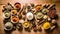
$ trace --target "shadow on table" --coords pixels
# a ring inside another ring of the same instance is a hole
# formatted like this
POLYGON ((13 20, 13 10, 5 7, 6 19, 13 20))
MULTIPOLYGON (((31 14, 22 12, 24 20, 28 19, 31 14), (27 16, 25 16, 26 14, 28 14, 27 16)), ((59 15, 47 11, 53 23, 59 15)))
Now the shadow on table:
POLYGON ((6 34, 10 34, 14 31, 17 30, 13 28, 13 29, 9 31, 5 30, 4 29, 5 33, 6 34))
POLYGON ((56 26, 56 28, 54 28, 54 29, 50 31, 46 31, 46 34, 60 34, 60 26, 56 26))

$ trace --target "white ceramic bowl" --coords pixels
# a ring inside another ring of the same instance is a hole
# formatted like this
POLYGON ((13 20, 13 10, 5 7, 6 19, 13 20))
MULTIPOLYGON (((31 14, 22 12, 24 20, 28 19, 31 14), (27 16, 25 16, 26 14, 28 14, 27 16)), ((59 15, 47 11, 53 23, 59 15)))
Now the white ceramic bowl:
POLYGON ((13 26, 13 25, 11 22, 7 22, 5 25, 4 29, 7 30, 12 30, 13 26), (7 27, 11 27, 9 29, 5 28, 7 27))
POLYGON ((38 12, 36 16, 37 19, 41 19, 44 15, 40 12, 38 12))
POLYGON ((45 13, 49 12, 49 10, 48 9, 44 9, 43 8, 42 13, 46 14, 45 13))
POLYGON ((11 14, 10 15, 10 11, 9 13, 5 12, 7 13, 3 13, 3 18, 9 18, 11 14))
POLYGON ((29 12, 26 14, 26 17, 28 20, 32 20, 34 16, 33 15, 31 12, 29 12))

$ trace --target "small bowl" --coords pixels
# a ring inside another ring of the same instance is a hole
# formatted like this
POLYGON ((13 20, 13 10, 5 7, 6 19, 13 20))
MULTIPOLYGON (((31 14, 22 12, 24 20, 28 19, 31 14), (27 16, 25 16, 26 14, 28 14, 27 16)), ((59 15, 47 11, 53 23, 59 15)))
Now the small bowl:
POLYGON ((36 5, 35 8, 37 10, 41 10, 42 9, 42 5, 36 5))
POLYGON ((55 19, 52 19, 52 22, 53 24, 57 22, 55 19))
POLYGON ((42 14, 43 13, 45 14, 49 12, 49 10, 45 8, 42 10, 42 14))
POLYGON ((13 29, 13 24, 11 22, 7 22, 4 27, 5 30, 9 31, 13 29))
POLYGON ((15 24, 16 23, 20 20, 19 19, 17 16, 12 16, 11 18, 11 22, 15 24))
POLYGON ((18 2, 17 1, 14 5, 17 9, 21 9, 21 4, 18 2))
POLYGON ((12 15, 17 14, 17 10, 13 9, 12 11, 11 9, 11 13, 12 15))
POLYGON ((48 13, 48 16, 52 18, 52 16, 53 18, 56 13, 56 10, 54 9, 50 9, 48 13))
POLYGON ((23 25, 24 28, 28 28, 29 26, 29 22, 24 22, 23 25))
POLYGON ((40 12, 39 11, 36 15, 37 20, 38 19, 41 19, 44 15, 40 12))
POLYGON ((49 16, 45 15, 44 14, 43 19, 47 19, 48 17, 49 16))
POLYGON ((44 30, 45 29, 49 29, 51 26, 49 22, 45 22, 43 25, 44 30))
POLYGON ((33 13, 29 12, 26 14, 26 18, 29 20, 32 20, 34 16, 33 13))
POLYGON ((5 18, 9 18, 11 16, 10 12, 3 12, 3 17, 5 18))

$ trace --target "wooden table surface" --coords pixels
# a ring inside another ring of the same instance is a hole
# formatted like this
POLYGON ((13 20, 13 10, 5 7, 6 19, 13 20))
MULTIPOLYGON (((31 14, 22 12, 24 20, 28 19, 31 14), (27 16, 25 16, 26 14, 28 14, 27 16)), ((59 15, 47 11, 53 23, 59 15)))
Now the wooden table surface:
MULTIPOLYGON (((22 32, 18 31, 18 29, 15 30, 10 33, 13 34, 60 34, 60 3, 56 3, 56 8, 58 16, 59 16, 59 20, 56 22, 58 22, 57 25, 58 23, 58 28, 56 29, 52 32, 47 33, 43 30, 42 32, 33 32, 31 29, 31 32, 27 32, 23 30, 22 32)), ((4 29, 3 19, 2 12, 2 6, 4 5, 0 5, 0 34, 5 34, 4 29)))

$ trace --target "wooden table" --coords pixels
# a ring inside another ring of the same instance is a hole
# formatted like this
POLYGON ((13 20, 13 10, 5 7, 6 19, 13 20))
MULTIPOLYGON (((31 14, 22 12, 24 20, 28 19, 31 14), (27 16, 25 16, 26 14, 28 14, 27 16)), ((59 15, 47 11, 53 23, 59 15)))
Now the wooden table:
MULTIPOLYGON (((13 34, 60 34, 60 3, 56 3, 56 7, 57 13, 59 16, 59 20, 57 22, 59 23, 57 23, 59 27, 52 32, 46 33, 44 30, 40 32, 34 32, 32 29, 31 32, 27 32, 23 30, 22 32, 18 31, 18 29, 15 30, 10 33, 13 34)), ((4 5, 0 5, 0 34, 5 34, 4 29, 3 19, 2 12, 2 6, 4 5)))

